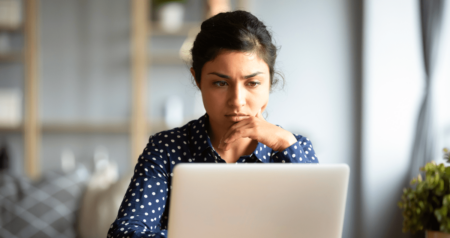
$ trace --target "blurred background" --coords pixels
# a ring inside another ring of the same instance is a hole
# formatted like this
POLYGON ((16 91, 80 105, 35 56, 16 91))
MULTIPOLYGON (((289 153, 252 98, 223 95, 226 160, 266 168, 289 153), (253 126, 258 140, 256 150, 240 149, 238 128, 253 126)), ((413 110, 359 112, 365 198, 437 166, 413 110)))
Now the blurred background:
MULTIPOLYGON (((421 23, 420 2, 408 0, 235 0, 225 1, 187 0, 183 1, 59 0, 0 0, 0 157, 10 162, 1 166, 19 179, 30 178, 37 181, 58 170, 67 175, 76 170, 80 186, 78 195, 73 194, 74 207, 86 206, 86 201, 100 200, 100 195, 83 195, 83 185, 90 191, 111 191, 115 184, 125 181, 116 200, 120 202, 136 159, 143 149, 148 136, 159 131, 179 126, 204 114, 200 92, 196 89, 189 71, 189 49, 202 21, 220 11, 243 9, 251 12, 267 25, 280 49, 276 69, 284 75, 286 86, 276 88, 270 98, 267 120, 311 139, 321 163, 347 163, 351 170, 343 237, 403 237, 401 211, 397 206, 402 190, 419 171, 413 166, 424 149, 423 164, 431 160, 442 162, 442 148, 450 146, 450 4, 439 4, 440 14, 439 34, 435 34, 430 67, 426 68, 421 23), (83 197, 84 205, 78 205, 77 197, 83 197), (81 166, 86 173, 79 173, 81 166)), ((107 208, 115 218, 117 202, 107 208)), ((96 235, 85 231, 84 237, 103 237, 103 233, 96 235)), ((16 228, 2 224, 12 234, 16 228)), ((113 221, 105 220, 106 228, 113 221)), ((79 226, 77 233, 84 233, 79 226)))

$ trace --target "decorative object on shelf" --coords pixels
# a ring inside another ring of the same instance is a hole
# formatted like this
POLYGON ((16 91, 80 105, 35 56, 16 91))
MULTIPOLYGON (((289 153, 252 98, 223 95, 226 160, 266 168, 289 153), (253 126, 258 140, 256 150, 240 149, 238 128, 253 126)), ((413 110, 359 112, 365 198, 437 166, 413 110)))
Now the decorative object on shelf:
MULTIPOLYGON (((197 35, 200 31, 200 26, 197 26, 192 28, 188 31, 188 35, 187 37, 183 43, 179 51, 179 55, 182 60, 187 63, 191 63, 191 54, 190 50, 192 49, 193 45, 194 42, 197 35)), ((231 8, 229 0, 207 0, 208 10, 205 18, 209 18, 221 12, 226 12, 231 10, 231 8)))
MULTIPOLYGON (((450 167, 446 167, 443 163, 437 164, 433 161, 428 163, 420 169, 425 175, 425 180, 420 173, 417 178, 415 178, 411 181, 411 185, 415 185, 415 188, 404 188, 401 200, 397 204, 403 211, 403 232, 409 232, 414 233, 425 230, 427 231, 427 237, 450 237, 450 167), (436 233, 442 233, 437 236, 436 233), (441 236, 445 234, 446 236, 441 236)), ((448 164, 450 161, 450 152, 446 147, 444 150, 444 158, 448 164)))
POLYGON ((194 27, 190 29, 189 29, 187 37, 183 43, 179 51, 179 57, 186 63, 190 64, 192 59, 191 52, 190 52, 193 46, 193 44, 197 35, 200 31, 200 26, 196 27, 194 27))
POLYGON ((95 171, 100 171, 104 169, 110 164, 108 151, 107 151, 106 147, 102 146, 97 146, 94 151, 94 155, 93 159, 94 161, 95 171))
POLYGON ((5 28, 18 28, 22 23, 22 10, 21 1, 19 0, 0 0, 0 27, 5 28))
POLYGON ((62 151, 61 156, 61 163, 62 171, 66 173, 68 173, 74 170, 76 162, 75 161, 75 156, 72 150, 68 148, 64 148, 62 151))
POLYGON ((209 18, 222 12, 226 12, 231 11, 231 7, 230 2, 229 0, 207 0, 208 10, 206 16, 206 18, 209 18))
POLYGON ((159 26, 161 29, 169 33, 174 33, 178 31, 182 27, 184 19, 185 8, 183 3, 186 2, 183 0, 154 0, 154 5, 157 10, 157 18, 159 26))
POLYGON ((164 120, 167 127, 168 128, 172 128, 181 126, 184 122, 183 113, 183 103, 182 99, 178 96, 175 95, 168 98, 165 104, 164 113, 164 120))
POLYGON ((22 102, 22 92, 17 89, 8 89, 4 88, 0 90, 0 126, 11 127, 19 126, 21 122, 22 102))

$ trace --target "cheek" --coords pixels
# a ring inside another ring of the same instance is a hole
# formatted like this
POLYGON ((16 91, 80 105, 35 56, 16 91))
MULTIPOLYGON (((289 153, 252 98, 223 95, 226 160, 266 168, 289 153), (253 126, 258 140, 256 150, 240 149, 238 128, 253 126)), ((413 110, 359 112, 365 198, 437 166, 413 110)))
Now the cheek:
POLYGON ((219 110, 221 103, 221 99, 220 94, 214 92, 210 90, 203 90, 202 92, 202 96, 204 107, 208 114, 217 110, 219 110))
POLYGON ((252 109, 257 110, 258 110, 261 108, 266 106, 269 100, 269 92, 264 91, 256 94, 251 97, 250 96, 249 102, 251 105, 252 109))
POLYGON ((203 93, 202 94, 203 104, 205 109, 208 114, 209 114, 210 104, 212 103, 210 103, 211 101, 208 96, 203 93))

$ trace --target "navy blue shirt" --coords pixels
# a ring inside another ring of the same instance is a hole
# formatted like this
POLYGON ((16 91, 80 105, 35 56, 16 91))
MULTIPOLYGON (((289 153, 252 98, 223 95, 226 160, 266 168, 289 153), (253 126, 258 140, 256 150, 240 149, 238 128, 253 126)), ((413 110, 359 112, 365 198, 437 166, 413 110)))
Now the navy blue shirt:
MULTIPOLYGON (((108 237, 167 237, 167 231, 172 172, 177 163, 226 163, 214 149, 207 132, 209 120, 207 114, 196 120, 192 121, 182 127, 158 133, 150 137, 147 145, 137 162, 132 179, 118 212, 118 216, 108 231, 108 237)), ((309 138, 294 134, 298 141, 280 153, 259 142, 252 154, 240 157, 236 163, 319 163, 309 138)))

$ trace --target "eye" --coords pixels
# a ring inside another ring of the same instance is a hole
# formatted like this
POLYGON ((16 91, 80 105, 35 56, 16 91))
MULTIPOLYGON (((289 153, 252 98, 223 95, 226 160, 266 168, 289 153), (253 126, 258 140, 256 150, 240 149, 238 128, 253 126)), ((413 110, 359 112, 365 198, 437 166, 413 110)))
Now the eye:
POLYGON ((256 87, 261 84, 259 83, 261 82, 256 81, 252 81, 248 83, 248 86, 252 87, 256 87))
POLYGON ((219 87, 223 87, 227 85, 227 82, 223 81, 217 81, 213 83, 215 85, 219 87))

